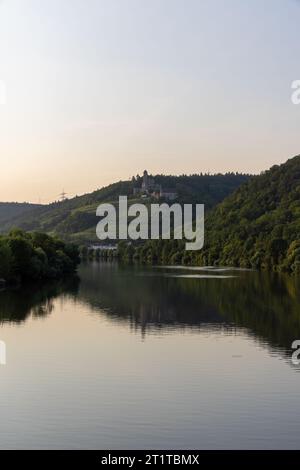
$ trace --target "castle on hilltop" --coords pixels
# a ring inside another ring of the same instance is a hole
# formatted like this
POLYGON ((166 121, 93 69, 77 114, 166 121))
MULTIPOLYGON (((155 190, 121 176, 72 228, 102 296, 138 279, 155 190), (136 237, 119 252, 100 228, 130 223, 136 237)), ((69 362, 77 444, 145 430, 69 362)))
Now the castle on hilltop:
POLYGON ((178 195, 174 189, 164 188, 160 185, 155 182, 155 178, 149 177, 147 170, 144 170, 141 185, 137 186, 139 183, 139 177, 137 180, 134 176, 132 179, 133 185, 133 194, 142 196, 140 197, 145 197, 149 196, 158 199, 165 199, 171 201, 177 199, 178 195))

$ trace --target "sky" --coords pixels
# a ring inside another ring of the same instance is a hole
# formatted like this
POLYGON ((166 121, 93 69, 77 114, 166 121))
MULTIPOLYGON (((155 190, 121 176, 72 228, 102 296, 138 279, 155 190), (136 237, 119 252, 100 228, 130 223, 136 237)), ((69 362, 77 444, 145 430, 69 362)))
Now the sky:
POLYGON ((55 200, 63 188, 70 197, 92 191, 105 185, 143 172, 173 174, 234 171, 257 173, 300 153, 299 131, 300 107, 291 102, 291 83, 300 78, 299 49, 300 0, 0 0, 0 201, 26 201, 46 203, 55 200))

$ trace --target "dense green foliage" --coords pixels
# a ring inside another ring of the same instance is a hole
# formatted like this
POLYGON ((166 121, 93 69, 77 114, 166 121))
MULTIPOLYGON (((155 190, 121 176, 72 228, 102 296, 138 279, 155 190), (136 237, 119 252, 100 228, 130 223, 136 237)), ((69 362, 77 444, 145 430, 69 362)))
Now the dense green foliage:
POLYGON ((0 224, 8 224, 10 220, 29 212, 43 206, 36 204, 25 203, 7 202, 1 202, 0 205, 0 224))
MULTIPOLYGON (((169 188, 178 194, 178 201, 181 203, 204 203, 208 209, 212 208, 230 194, 238 187, 249 179, 250 175, 234 173, 218 174, 203 174, 200 174, 173 176, 169 175, 158 175, 154 176, 156 183, 164 188, 169 188)), ((137 181, 137 185, 141 184, 141 181, 137 181)))
MULTIPOLYGON (((25 230, 46 232, 58 236, 63 239, 77 243, 83 243, 88 244, 97 241, 95 230, 99 219, 96 215, 96 209, 100 203, 107 202, 115 203, 120 195, 126 195, 131 198, 131 202, 142 202, 141 198, 136 200, 133 194, 133 185, 131 181, 123 181, 113 184, 89 194, 73 198, 68 200, 47 205, 15 218, 0 226, 1 231, 5 232, 14 227, 19 227, 25 230)), ((207 208, 211 208, 221 201, 241 184, 249 179, 248 175, 229 173, 225 175, 219 174, 215 175, 167 176, 159 175, 154 177, 156 182, 164 187, 173 188, 178 194, 180 203, 188 203, 200 202, 205 204, 207 208)))
POLYGON ((79 262, 79 253, 76 245, 67 244, 46 234, 36 232, 30 233, 23 232, 22 230, 17 229, 12 231, 6 236, 0 237, 0 277, 6 281, 11 282, 21 282, 31 280, 53 279, 58 278, 70 273, 74 272, 79 262))
POLYGON ((262 268, 300 273, 300 155, 279 166, 274 166, 268 171, 252 179, 230 196, 214 209, 207 219, 205 248, 202 253, 202 262, 210 264, 230 265, 260 269, 262 268))
POLYGON ((204 249, 198 252, 188 252, 184 250, 184 242, 180 240, 160 241, 148 241, 143 244, 134 246, 121 244, 119 248, 119 258, 126 260, 134 260, 152 263, 190 264, 201 265, 226 265, 249 268, 262 269, 300 273, 300 155, 279 166, 274 166, 269 170, 258 176, 253 177, 208 213, 205 222, 205 244, 204 249))
MULTIPOLYGON (((132 244, 120 243, 117 254, 106 250, 94 253, 95 257, 111 258, 117 256, 122 260, 158 263, 207 265, 226 265, 300 273, 300 155, 279 166, 274 166, 269 170, 258 176, 251 177, 233 174, 221 175, 196 175, 175 177, 159 175, 155 177, 157 183, 177 191, 180 203, 202 202, 206 207, 205 234, 205 248, 198 252, 186 252, 184 240, 154 241, 132 244)), ((42 207, 14 220, 14 225, 18 225, 28 230, 43 230, 63 237, 67 239, 86 243, 96 241, 95 230, 98 219, 95 214, 97 205, 102 202, 115 202, 119 195, 127 195, 133 199, 131 182, 127 181, 114 184, 90 194, 42 207)), ((0 255, 2 260, 2 271, 6 270, 5 266, 11 266, 10 253, 5 243, 0 245, 0 255)), ((93 253, 89 253, 89 257, 93 257, 93 253)))

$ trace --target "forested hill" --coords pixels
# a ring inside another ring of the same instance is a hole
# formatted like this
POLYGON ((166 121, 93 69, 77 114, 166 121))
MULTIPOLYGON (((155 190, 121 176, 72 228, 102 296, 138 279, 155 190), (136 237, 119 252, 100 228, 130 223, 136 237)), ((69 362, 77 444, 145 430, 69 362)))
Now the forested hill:
POLYGON ((300 273, 300 154, 279 166, 274 166, 268 171, 258 176, 254 177, 248 182, 240 187, 213 210, 206 221, 206 233, 205 249, 201 252, 202 262, 206 264, 213 264, 282 270, 286 270, 300 273))
POLYGON ((0 225, 6 223, 8 223, 11 219, 24 214, 37 208, 42 206, 38 204, 25 203, 9 202, 0 202, 0 225))
POLYGON ((204 248, 199 251, 185 251, 185 240, 149 240, 143 244, 119 248, 119 257, 126 260, 131 259, 148 263, 181 264, 207 266, 229 266, 290 272, 300 274, 300 155, 289 160, 284 165, 274 166, 269 170, 250 179, 210 211, 206 211, 204 248))
MULTIPOLYGON (((97 241, 95 231, 96 225, 99 220, 95 215, 97 206, 103 202, 113 202, 118 200, 119 195, 127 195, 133 201, 137 202, 133 195, 133 183, 129 181, 120 181, 93 192, 64 201, 50 204, 39 208, 10 220, 6 223, 1 224, 1 231, 6 232, 13 227, 17 227, 31 231, 40 231, 58 235, 65 239, 80 243, 88 243, 97 241)), ((215 206, 238 187, 249 179, 249 175, 230 173, 224 175, 220 174, 213 175, 203 174, 176 176, 168 176, 160 175, 154 176, 155 182, 166 188, 172 188, 178 193, 178 202, 187 203, 204 203, 207 210, 215 206)), ((139 197, 138 202, 142 201, 139 197)))

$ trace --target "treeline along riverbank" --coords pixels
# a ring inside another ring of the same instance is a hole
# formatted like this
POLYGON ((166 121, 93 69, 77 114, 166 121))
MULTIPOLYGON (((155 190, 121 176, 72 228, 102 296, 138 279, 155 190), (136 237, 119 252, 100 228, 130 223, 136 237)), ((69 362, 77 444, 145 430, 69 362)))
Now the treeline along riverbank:
POLYGON ((80 260, 78 248, 74 245, 66 243, 47 234, 35 232, 31 233, 25 232, 19 229, 14 229, 7 235, 0 237, 0 282, 2 286, 8 284, 18 284, 30 281, 37 281, 49 279, 58 279, 71 274, 75 272, 80 260))

